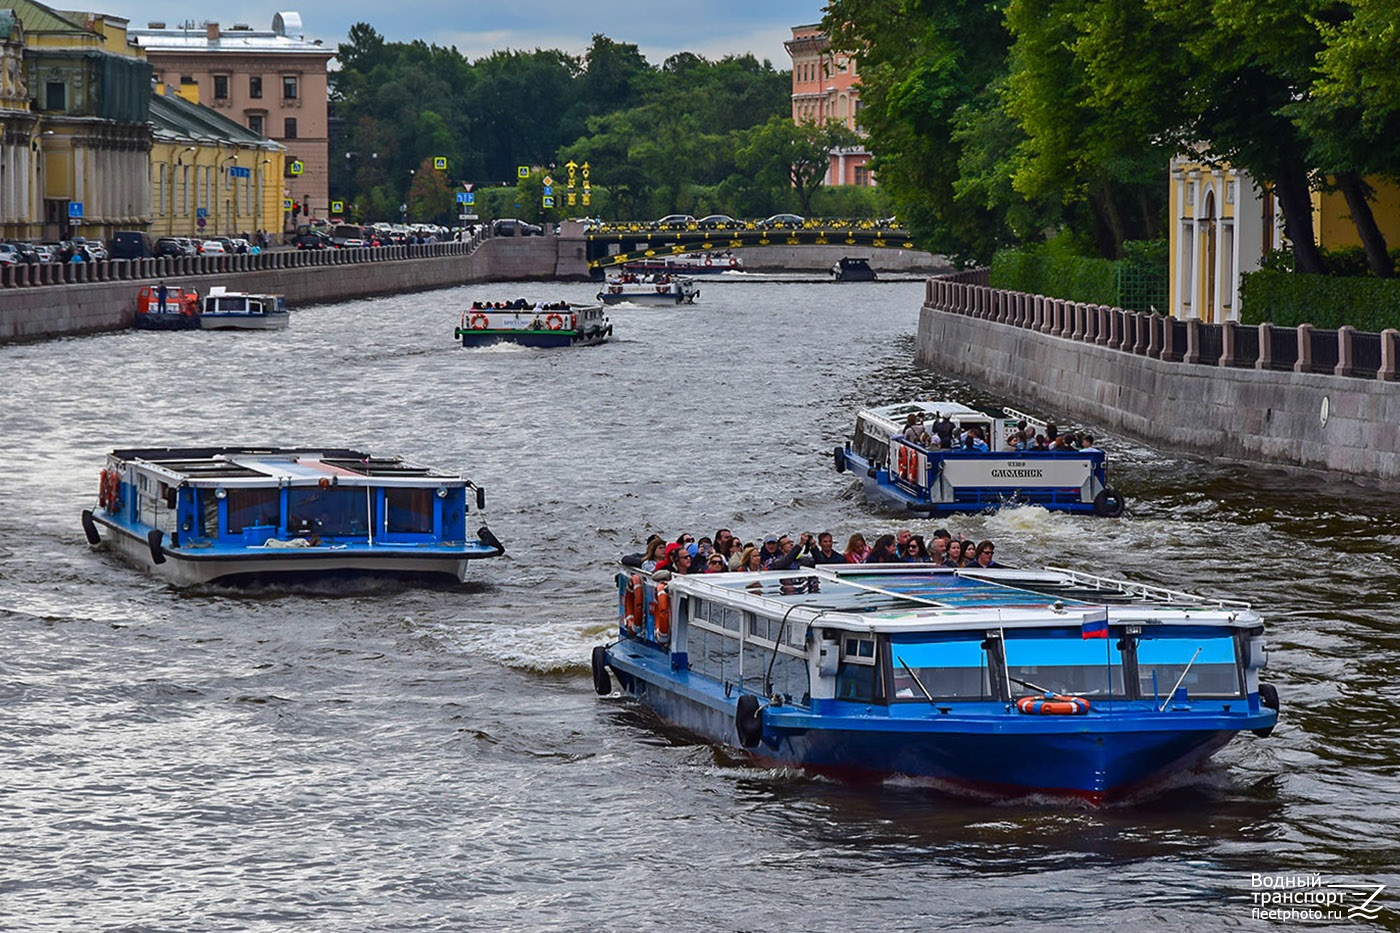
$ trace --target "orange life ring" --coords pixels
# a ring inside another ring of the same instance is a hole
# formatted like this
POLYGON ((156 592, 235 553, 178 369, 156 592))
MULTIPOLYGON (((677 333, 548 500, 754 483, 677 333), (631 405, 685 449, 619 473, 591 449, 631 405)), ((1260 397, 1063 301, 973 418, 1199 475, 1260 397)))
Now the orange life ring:
POLYGON ((104 469, 101 476, 99 500, 103 508, 109 512, 115 512, 119 506, 120 488, 120 478, 117 471, 104 469))
POLYGON ((1048 693, 1040 696, 1028 696, 1020 698, 1016 701, 1016 707, 1021 713, 1044 715, 1080 715, 1088 712, 1090 708, 1089 700, 1079 697, 1048 693))
POLYGON ((642 578, 639 574, 633 574, 629 577, 623 599, 624 616, 622 624, 627 631, 634 634, 641 628, 644 596, 644 586, 642 578))
POLYGON ((108 503, 108 475, 109 471, 105 468, 100 471, 99 484, 99 506, 106 510, 108 503))
POLYGON ((489 318, 484 314, 476 313, 471 316, 469 323, 472 329, 486 329, 489 325, 489 318))
POLYGON ((570 314, 570 329, 577 329, 578 325, 578 317, 576 313, 570 314))
POLYGON ((652 607, 653 620, 655 636, 658 642, 669 642, 670 628, 670 602, 669 595, 664 584, 656 588, 655 600, 652 607))
POLYGON ((564 322, 562 315, 555 313, 551 313, 546 318, 546 324, 550 330, 562 330, 564 322))

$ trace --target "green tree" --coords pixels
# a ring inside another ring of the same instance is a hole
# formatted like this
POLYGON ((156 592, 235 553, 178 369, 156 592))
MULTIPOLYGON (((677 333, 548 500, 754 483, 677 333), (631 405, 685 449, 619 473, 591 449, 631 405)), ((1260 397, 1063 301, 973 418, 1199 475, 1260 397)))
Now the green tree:
POLYGON ((837 147, 853 147, 859 144, 859 137, 844 125, 831 121, 821 124, 808 121, 797 125, 784 116, 777 116, 741 135, 742 142, 736 154, 739 168, 755 173, 759 180, 773 186, 789 184, 798 200, 802 214, 810 215, 813 195, 821 188, 830 165, 830 152, 837 147))
POLYGON ((432 156, 428 156, 421 161, 412 178, 407 197, 409 219, 416 222, 450 224, 455 201, 453 190, 449 183, 446 172, 434 169, 432 156))

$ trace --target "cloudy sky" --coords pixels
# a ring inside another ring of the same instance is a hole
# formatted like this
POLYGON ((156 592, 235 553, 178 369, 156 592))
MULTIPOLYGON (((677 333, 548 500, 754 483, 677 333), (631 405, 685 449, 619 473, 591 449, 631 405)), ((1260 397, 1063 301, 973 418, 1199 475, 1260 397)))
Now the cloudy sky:
POLYGON ((243 0, 215 3, 202 0, 109 0, 103 11, 129 18, 134 28, 159 20, 170 26, 186 21, 248 24, 266 30, 278 9, 300 12, 308 38, 319 38, 330 48, 344 40, 352 23, 366 21, 390 41, 422 40, 456 48, 472 60, 498 49, 558 49, 582 54, 596 33, 637 45, 653 65, 682 50, 713 58, 750 52, 782 71, 791 65, 783 46, 792 26, 819 22, 824 0, 650 0, 516 0, 409 0, 400 3, 377 0, 282 0, 281 4, 243 0))

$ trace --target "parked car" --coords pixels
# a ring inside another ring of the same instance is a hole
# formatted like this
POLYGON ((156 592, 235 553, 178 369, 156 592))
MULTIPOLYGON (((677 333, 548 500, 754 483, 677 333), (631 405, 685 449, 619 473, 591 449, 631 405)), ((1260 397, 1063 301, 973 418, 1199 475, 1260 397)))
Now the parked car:
POLYGON ((203 241, 202 246, 202 252, 207 255, 212 255, 223 254, 228 252, 225 248, 223 243, 215 239, 208 239, 203 241))
POLYGON ((151 244, 149 238, 145 233, 138 231, 117 231, 113 236, 111 244, 111 257, 117 259, 137 259, 152 256, 151 244))
POLYGON ((195 254, 192 244, 187 244, 177 237, 159 237, 153 245, 153 254, 158 257, 176 257, 195 254))
POLYGON ((543 231, 542 227, 514 218, 501 218, 492 223, 491 231, 493 236, 543 236, 543 231))
POLYGON ((655 229, 666 230, 681 230, 689 228, 696 223, 696 219, 691 215, 687 214, 669 214, 659 219, 652 224, 655 229))
POLYGON ((307 232, 298 235, 293 242, 294 247, 301 250, 318 250, 332 248, 332 243, 330 237, 320 232, 308 230, 307 232))
POLYGON ((787 213, 780 213, 771 216, 760 222, 759 226, 765 229, 796 229, 802 227, 805 223, 805 218, 795 214, 787 213))
POLYGON ((231 238, 231 242, 233 246, 233 252, 240 254, 244 254, 251 253, 252 247, 248 240, 241 238, 231 238))
POLYGON ((711 214, 697 220, 696 225, 699 229, 708 230, 742 227, 742 223, 729 215, 719 214, 711 214))
POLYGON ((186 247, 189 255, 198 255, 202 253, 202 246, 203 240, 186 237, 176 237, 177 240, 186 247))
POLYGON ((99 240, 93 240, 80 236, 74 236, 66 243, 74 249, 83 253, 85 259, 92 261, 109 259, 109 253, 105 245, 99 240))
POLYGON ((16 265, 23 262, 17 246, 9 243, 0 243, 0 265, 16 265))
POLYGON ((35 245, 35 249, 40 262, 55 262, 59 261, 62 250, 61 244, 53 243, 43 243, 35 245))

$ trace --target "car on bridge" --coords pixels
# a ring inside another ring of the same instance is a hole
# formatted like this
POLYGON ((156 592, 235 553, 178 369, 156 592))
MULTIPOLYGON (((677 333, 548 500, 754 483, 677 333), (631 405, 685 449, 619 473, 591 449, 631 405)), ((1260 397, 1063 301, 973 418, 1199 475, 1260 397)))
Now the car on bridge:
POLYGON ((697 220, 696 225, 699 229, 706 230, 739 228, 743 226, 743 223, 728 215, 720 214, 711 214, 697 220))
POLYGON ((690 214, 669 214, 659 219, 652 224, 655 229, 666 230, 686 230, 696 223, 696 219, 690 214))
POLYGON ((502 218, 494 221, 491 226, 491 232, 493 236, 543 236, 543 228, 516 218, 502 218))
POLYGON ((805 219, 799 215, 788 213, 780 213, 771 216, 760 222, 758 226, 764 229, 799 229, 805 224, 805 219))

